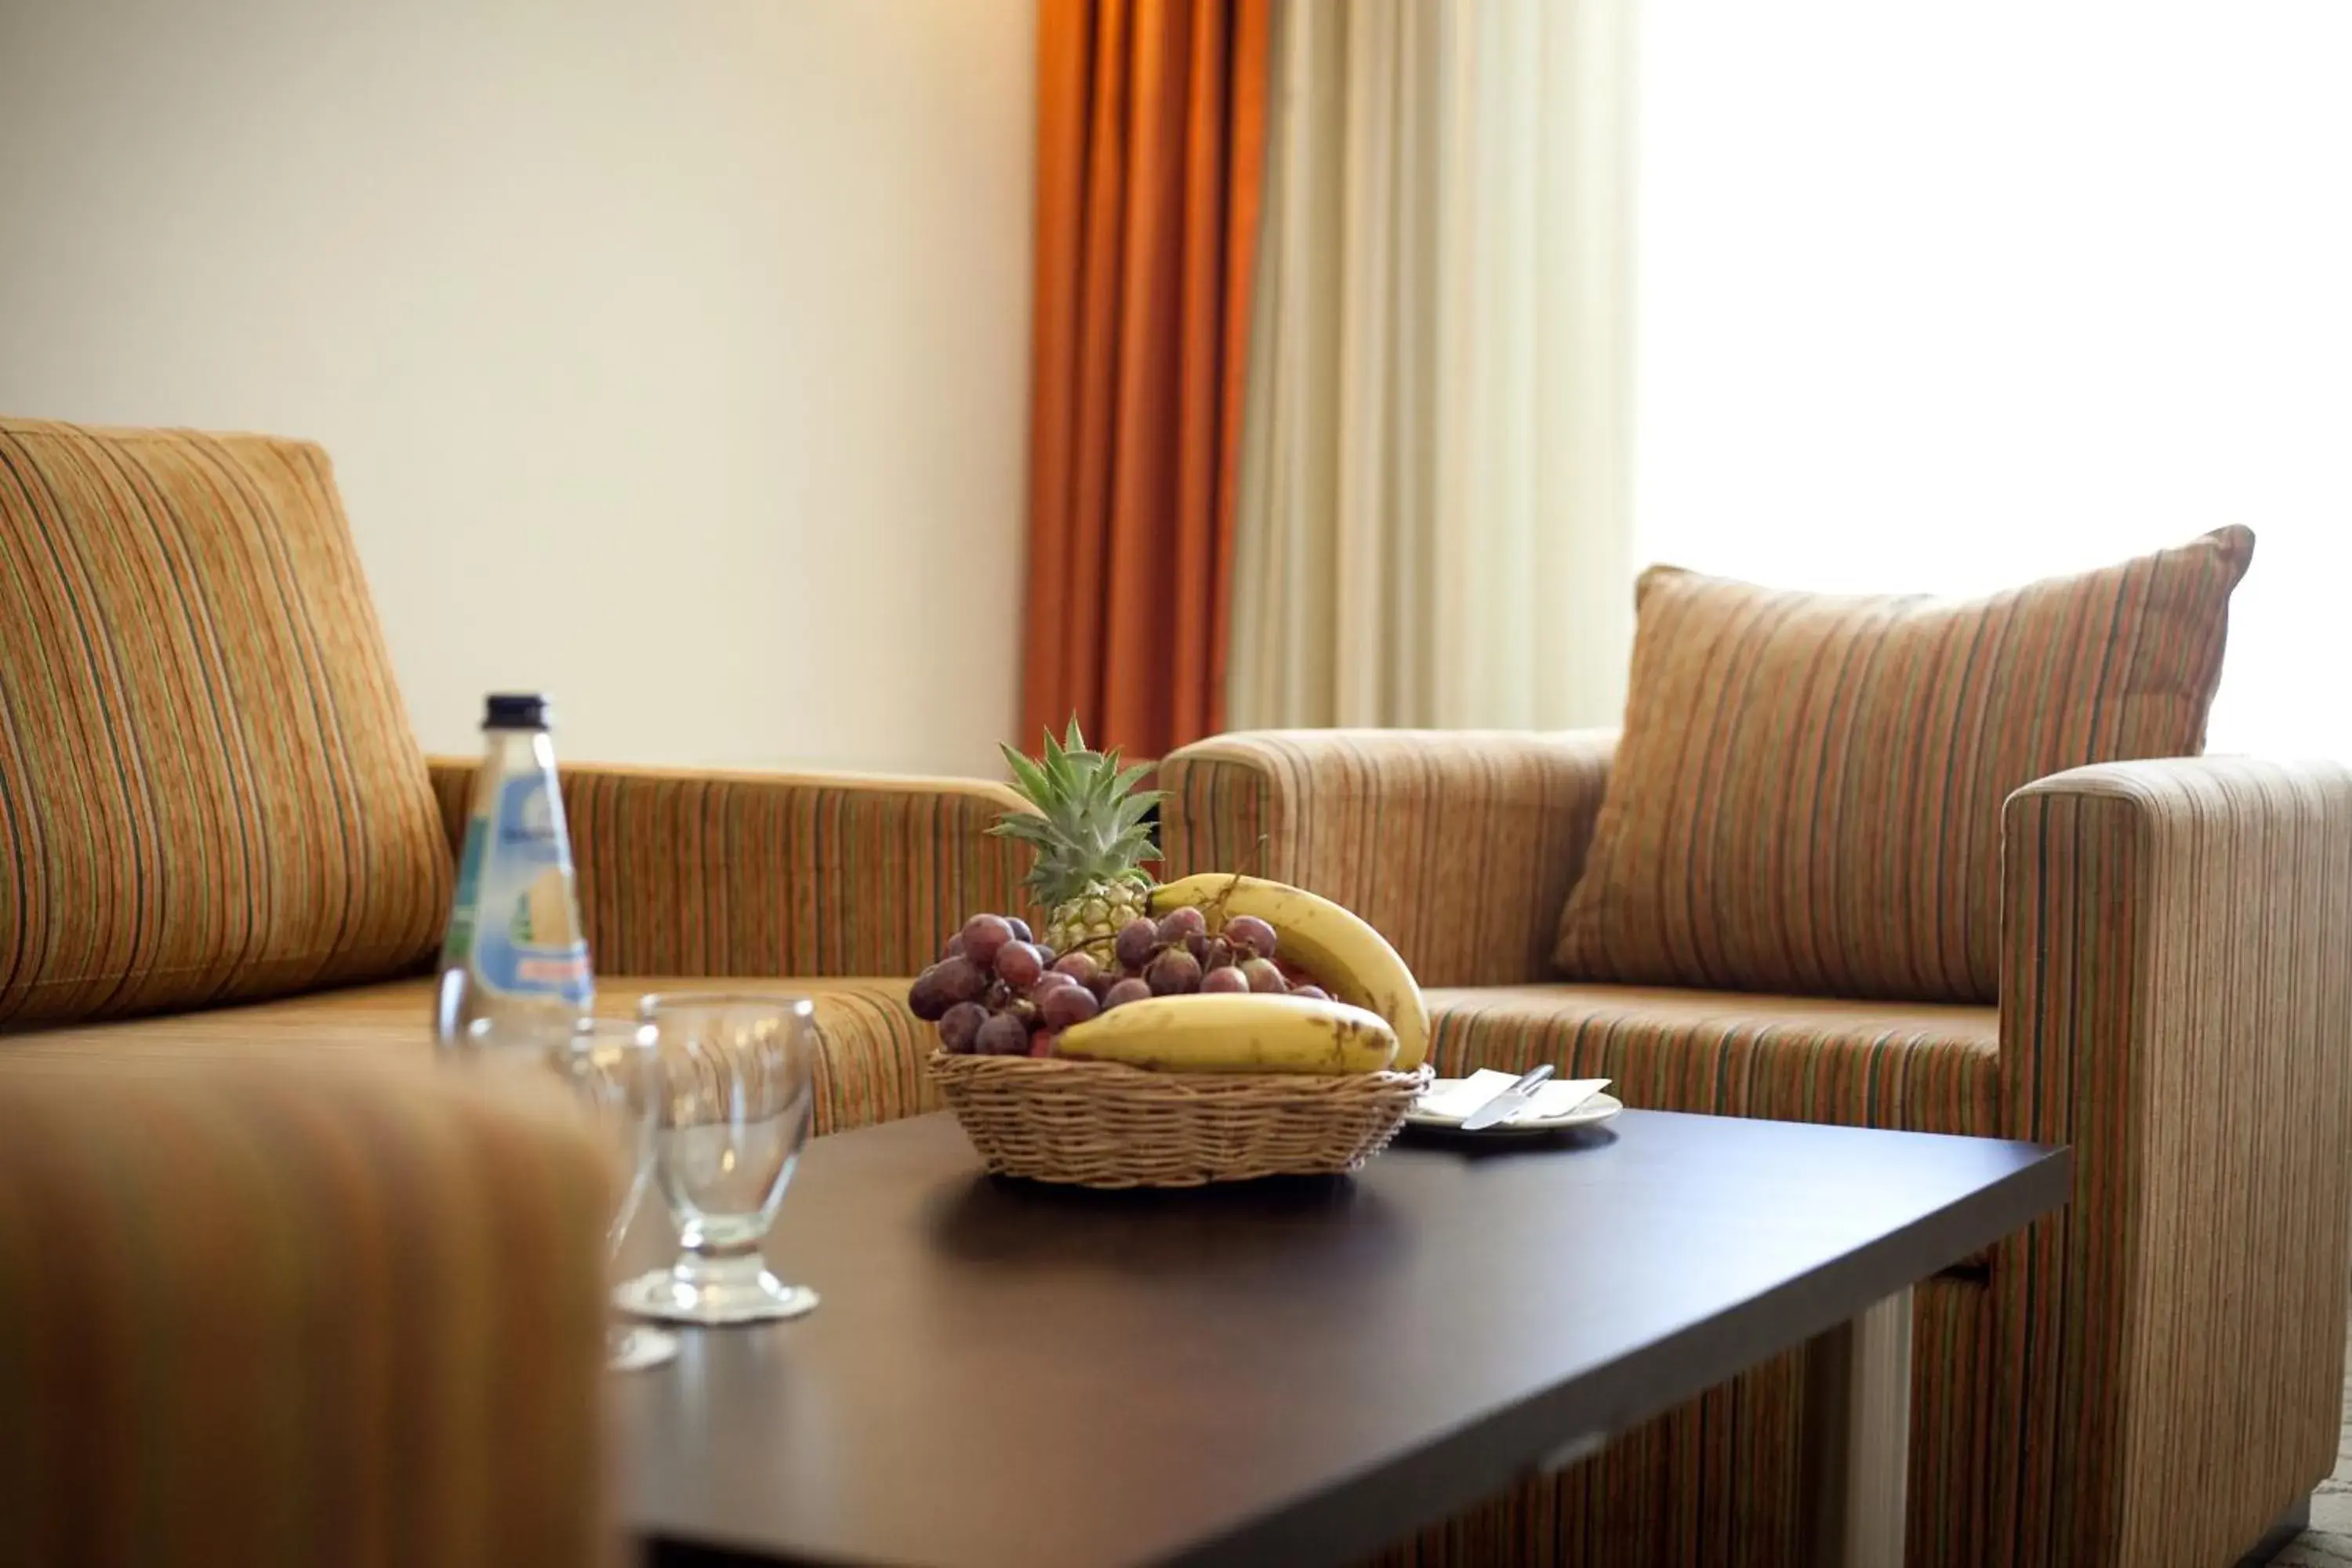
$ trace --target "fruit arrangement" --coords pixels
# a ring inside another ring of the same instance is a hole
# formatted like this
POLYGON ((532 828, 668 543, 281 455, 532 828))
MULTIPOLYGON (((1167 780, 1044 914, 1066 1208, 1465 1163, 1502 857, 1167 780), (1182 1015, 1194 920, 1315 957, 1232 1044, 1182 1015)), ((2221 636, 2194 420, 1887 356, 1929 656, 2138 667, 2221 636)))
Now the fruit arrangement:
POLYGON ((1022 918, 994 913, 973 914, 910 988, 911 1010, 935 1026, 950 1055, 1058 1057, 1175 1072, 1348 1073, 1418 1068, 1425 1053, 1428 1023, 1416 984, 1393 949, 1353 912, 1303 889, 1252 877, 1216 873, 1155 886, 1141 865, 1154 855, 1145 818, 1160 793, 1135 788, 1146 768, 1120 769, 1118 753, 1088 751, 1074 721, 1064 742, 1049 734, 1037 760, 1004 748, 1017 789, 1035 810, 1006 814, 992 831, 1034 845, 1038 854, 1026 885, 1048 916, 1042 940, 1022 918))
POLYGON ((1137 787, 1145 772, 1087 748, 1074 722, 1063 742, 1049 734, 1037 759, 1004 752, 1028 810, 1006 813, 992 831, 1035 847, 1028 885, 1042 929, 1007 913, 971 916, 913 985, 909 1004, 940 1033, 929 1072, 989 1171, 997 1174, 1098 1187, 1180 1187, 1272 1175, 1353 1172, 1391 1140, 1427 1080, 1428 1017, 1417 984, 1392 947, 1352 911, 1306 890, 1251 876, 1217 873, 1157 885, 1142 866, 1155 857, 1148 818, 1160 794, 1137 787))

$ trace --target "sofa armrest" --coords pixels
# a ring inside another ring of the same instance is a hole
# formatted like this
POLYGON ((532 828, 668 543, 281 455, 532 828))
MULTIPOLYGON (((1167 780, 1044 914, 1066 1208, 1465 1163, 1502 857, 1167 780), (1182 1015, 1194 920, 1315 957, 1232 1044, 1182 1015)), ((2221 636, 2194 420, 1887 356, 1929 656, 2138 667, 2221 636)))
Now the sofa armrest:
MULTIPOLYGON (((983 910, 1022 912, 1029 851, 984 831, 1002 811, 1022 804, 1009 787, 982 782, 835 774, 676 770, 566 763, 560 773, 578 875, 582 913, 597 972, 615 975, 911 975, 923 968, 968 914, 983 910)), ((476 763, 436 761, 435 790, 461 838, 466 795, 476 763)))
POLYGON ((2218 758, 2082 767, 2033 784, 2004 808, 2000 1090, 2007 1134, 2074 1147, 2075 1190, 2071 1208, 2006 1244, 1995 1278, 2003 1375, 1996 1394, 1994 1531, 2026 1563, 2229 1561, 2335 1464, 2339 1419, 2352 1169, 2352 772, 2329 764, 2284 765, 2218 758))
POLYGON ((1224 734, 1185 747, 1161 762, 1162 838, 1170 878, 1202 870, 1243 870, 1302 886, 1352 908, 1390 938, 1424 985, 1474 985, 1530 982, 1549 974, 1562 907, 1585 858, 1615 747, 1615 731, 1529 732, 1377 731, 1288 731, 1224 734))
POLYGON ((606 1221, 614 1172, 555 1089, 518 1098, 433 1068, 103 1059, 0 1067, 0 1562, 179 1565, 406 1563, 460 1568, 575 1568, 606 1556, 600 1431, 606 1221))

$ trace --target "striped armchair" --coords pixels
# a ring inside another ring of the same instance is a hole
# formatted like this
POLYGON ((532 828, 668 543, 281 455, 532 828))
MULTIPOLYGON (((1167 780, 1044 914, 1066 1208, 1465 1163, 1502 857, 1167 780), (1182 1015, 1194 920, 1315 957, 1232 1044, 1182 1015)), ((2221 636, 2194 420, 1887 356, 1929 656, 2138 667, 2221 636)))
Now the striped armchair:
MULTIPOLYGON (((2080 767, 2030 784, 2000 812, 2000 984, 1997 1005, 1831 1000, 1566 981, 1552 967, 1563 905, 1583 865, 1618 745, 1616 734, 1292 731, 1226 735, 1183 749, 1161 764, 1169 874, 1249 865, 1352 906, 1390 936, 1429 988, 1440 1073, 1556 1062, 1566 1075, 1611 1077, 1636 1107, 2012 1137, 2074 1145, 2077 1187, 2069 1210, 1916 1291, 1909 1563, 1956 1567, 2204 1568, 2234 1560, 2334 1468, 2342 1384, 2352 1145, 2344 1135, 2352 1075, 2352 773, 2224 758, 2080 767)), ((1767 1564, 1794 1561, 1798 1379, 1786 1359, 1764 1366, 1564 1470, 1399 1548, 1401 1563, 1767 1564)))

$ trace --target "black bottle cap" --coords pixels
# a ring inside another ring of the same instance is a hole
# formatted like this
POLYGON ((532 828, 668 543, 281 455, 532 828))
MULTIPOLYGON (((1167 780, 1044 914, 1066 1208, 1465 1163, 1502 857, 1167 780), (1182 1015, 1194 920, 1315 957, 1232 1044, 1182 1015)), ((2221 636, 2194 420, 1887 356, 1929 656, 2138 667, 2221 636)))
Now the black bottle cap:
POLYGON ((483 729, 543 729, 549 726, 549 710, 546 697, 538 693, 494 693, 488 696, 483 729))

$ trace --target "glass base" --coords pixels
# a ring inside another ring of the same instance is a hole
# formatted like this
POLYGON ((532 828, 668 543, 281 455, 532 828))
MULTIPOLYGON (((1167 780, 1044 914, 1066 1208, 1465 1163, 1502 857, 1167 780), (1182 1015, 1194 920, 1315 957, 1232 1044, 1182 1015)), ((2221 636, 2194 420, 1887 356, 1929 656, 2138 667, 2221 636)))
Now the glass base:
POLYGON ((670 1269, 651 1271, 617 1288, 614 1302, 626 1311, 659 1321, 704 1325, 740 1324, 795 1318, 812 1310, 818 1303, 816 1293, 805 1287, 784 1284, 771 1271, 758 1251, 718 1257, 694 1252, 683 1253, 670 1269))
POLYGON ((619 1372, 642 1370, 663 1364, 676 1358, 679 1349, 677 1336, 662 1330, 646 1326, 637 1326, 625 1329, 615 1329, 608 1334, 607 1369, 619 1372))

